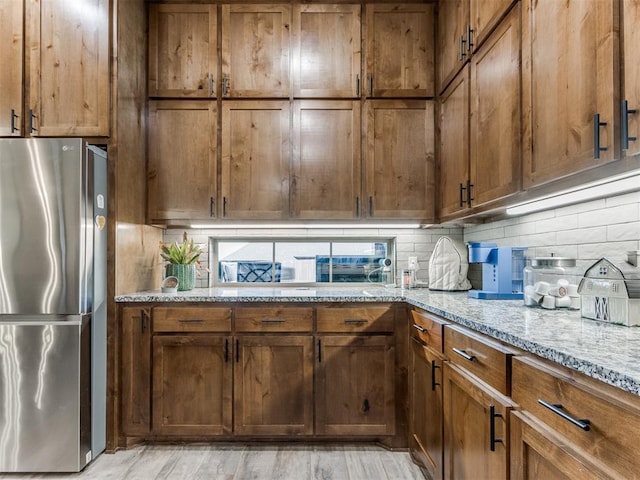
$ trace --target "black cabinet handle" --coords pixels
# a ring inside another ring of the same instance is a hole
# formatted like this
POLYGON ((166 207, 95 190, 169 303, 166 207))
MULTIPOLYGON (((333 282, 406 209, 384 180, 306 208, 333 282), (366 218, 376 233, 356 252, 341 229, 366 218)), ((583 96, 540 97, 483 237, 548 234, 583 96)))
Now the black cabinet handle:
POLYGON ((178 322, 180 323, 193 324, 198 323, 202 323, 205 321, 202 319, 179 319, 178 322))
POLYGON ((141 322, 141 332, 144 333, 146 329, 146 322, 147 324, 146 317, 147 315, 145 310, 143 309, 142 308, 140 312, 141 322))
POLYGON ((361 409, 363 413, 366 413, 370 411, 370 404, 368 400, 368 399, 365 398, 363 402, 362 407, 361 409))
POLYGON ((496 443, 504 443, 502 439, 495 438, 495 418, 502 418, 502 414, 498 413, 495 413, 495 406, 490 404, 490 450, 495 452, 495 447, 496 443))
POLYGON ((369 96, 373 96, 373 83, 374 81, 373 74, 369 74, 368 76, 369 90, 369 96))
POLYGON ((225 217, 226 217, 227 201, 226 197, 223 197, 223 211, 222 216, 225 217))
POLYGON ((239 363, 240 359, 239 344, 239 339, 236 339, 235 348, 236 359, 236 363, 239 363))
POLYGON ((419 325, 414 323, 413 325, 412 325, 414 329, 418 330, 419 332, 424 333, 428 332, 428 330, 423 327, 419 325))
POLYGON ((225 338, 224 351, 224 360, 226 364, 228 362, 229 346, 229 342, 228 338, 225 338))
POLYGON ((321 363, 322 361, 322 354, 321 345, 321 341, 319 338, 317 343, 318 347, 318 363, 321 363))
POLYGON ((600 128, 608 124, 600 121, 600 114, 596 113, 594 116, 594 159, 600 159, 600 152, 605 151, 609 148, 603 147, 600 144, 600 128))
POLYGON ((374 211, 373 208, 373 198, 371 195, 369 198, 369 214, 372 218, 373 216, 374 211))
POLYGON ((364 324, 368 323, 368 320, 366 319, 345 319, 342 321, 346 324, 364 324))
POLYGON ((590 431, 590 421, 587 419, 578 419, 570 415, 564 411, 562 404, 553 404, 542 399, 538 399, 538 403, 550 410, 564 419, 568 421, 572 424, 585 431, 590 431))
POLYGON ((35 120, 37 117, 33 112, 33 111, 31 108, 29 111, 29 129, 30 133, 36 132, 39 130, 35 128, 35 120))
POLYGON ((459 198, 460 196, 459 205, 461 207, 463 207, 467 200, 463 197, 467 196, 462 194, 466 191, 466 187, 461 183, 460 184, 460 193, 459 198))
POLYGON ((471 51, 474 45, 472 41, 472 36, 474 32, 474 30, 472 29, 470 24, 467 24, 466 29, 467 39, 466 44, 467 42, 467 51, 471 51))
POLYGON ((436 386, 438 386, 441 384, 436 382, 435 371, 437 369, 441 368, 441 367, 437 365, 435 360, 431 360, 431 381, 432 391, 436 391, 436 386))
POLYGON ((474 186, 475 185, 471 183, 470 180, 467 180, 467 185, 466 189, 467 197, 467 206, 471 207, 471 204, 474 199, 472 196, 472 189, 474 186))
POLYGON ((621 126, 622 148, 623 150, 627 150, 629 147, 629 141, 636 141, 637 137, 633 136, 629 136, 628 129, 629 115, 637 113, 638 109, 629 109, 627 100, 622 100, 621 117, 621 126))
POLYGON ((458 349, 459 348, 452 348, 453 351, 464 358, 469 361, 473 361, 477 358, 476 357, 475 355, 468 354, 466 351, 458 349))
POLYGON ((358 73, 356 76, 356 96, 359 97, 360 95, 360 77, 358 73))
POLYGON ((459 54, 459 61, 463 61, 466 56, 465 50, 465 46, 466 42, 464 39, 464 35, 460 37, 459 54))
POLYGON ((210 217, 215 217, 215 202, 214 197, 210 197, 210 217))
POLYGON ((355 199, 356 217, 359 217, 360 215, 360 202, 359 197, 356 197, 355 199))
POLYGON ((268 318, 260 320, 263 323, 283 323, 287 320, 284 319, 276 318, 268 318))
POLYGON ((16 120, 18 117, 18 115, 16 114, 14 109, 11 109, 11 120, 10 124, 11 128, 11 133, 12 133, 19 130, 19 129, 20 128, 16 127, 16 120))

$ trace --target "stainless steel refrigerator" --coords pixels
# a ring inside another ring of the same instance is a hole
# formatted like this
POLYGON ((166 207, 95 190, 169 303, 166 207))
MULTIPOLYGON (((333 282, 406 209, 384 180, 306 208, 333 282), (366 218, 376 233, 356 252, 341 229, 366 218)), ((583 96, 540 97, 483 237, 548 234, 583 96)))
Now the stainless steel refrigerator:
POLYGON ((107 227, 106 152, 78 138, 0 139, 0 472, 66 472, 79 471, 105 448, 106 413, 106 255, 107 227))

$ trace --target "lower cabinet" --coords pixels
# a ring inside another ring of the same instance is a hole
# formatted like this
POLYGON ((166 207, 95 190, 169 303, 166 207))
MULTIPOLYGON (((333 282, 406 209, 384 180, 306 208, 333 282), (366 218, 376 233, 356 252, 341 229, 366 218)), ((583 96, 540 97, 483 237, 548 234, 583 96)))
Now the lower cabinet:
POLYGON ((313 336, 242 335, 236 338, 236 355, 234 365, 234 433, 238 435, 309 435, 313 433, 313 336))
POLYGON ((381 336, 320 336, 317 341, 316 376, 316 433, 323 435, 372 435, 393 435, 395 431, 395 395, 394 372, 395 361, 393 336, 383 335, 381 336))
POLYGON ((153 336, 153 434, 158 435, 223 435, 231 432, 232 406, 232 364, 229 351, 230 337, 221 335, 181 334, 153 336))

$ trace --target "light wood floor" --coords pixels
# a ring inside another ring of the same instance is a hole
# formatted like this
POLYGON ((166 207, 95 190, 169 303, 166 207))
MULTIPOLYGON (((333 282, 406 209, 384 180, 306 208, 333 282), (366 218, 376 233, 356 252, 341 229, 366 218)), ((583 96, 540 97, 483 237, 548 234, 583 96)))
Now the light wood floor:
POLYGON ((371 445, 293 445, 289 444, 248 446, 226 444, 199 446, 144 446, 100 456, 82 472, 77 474, 10 474, 0 475, 0 479, 16 480, 25 479, 148 480, 160 479, 193 480, 360 480, 425 480, 420 470, 411 460, 408 452, 391 452, 383 448, 371 445))

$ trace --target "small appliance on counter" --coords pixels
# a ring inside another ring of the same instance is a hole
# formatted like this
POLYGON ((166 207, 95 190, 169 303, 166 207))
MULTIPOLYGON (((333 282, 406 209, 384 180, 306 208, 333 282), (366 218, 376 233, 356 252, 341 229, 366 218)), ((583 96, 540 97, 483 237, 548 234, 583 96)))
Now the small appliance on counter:
POLYGON ((482 263, 482 290, 469 290, 468 294, 469 298, 513 300, 523 299, 523 272, 525 265, 525 258, 524 253, 527 247, 498 247, 496 243, 478 242, 468 242, 469 263, 482 263))
POLYGON ((463 242, 443 236, 436 243, 432 254, 429 260, 429 289, 443 291, 464 291, 471 289, 471 284, 467 278, 468 270, 468 252, 463 242))
POLYGON ((606 258, 602 258, 586 270, 578 288, 578 292, 581 296, 581 315, 587 318, 629 326, 640 325, 640 268, 638 264, 639 251, 627 252, 627 261, 617 265, 606 258))

